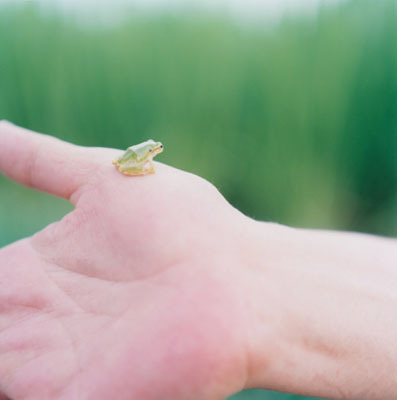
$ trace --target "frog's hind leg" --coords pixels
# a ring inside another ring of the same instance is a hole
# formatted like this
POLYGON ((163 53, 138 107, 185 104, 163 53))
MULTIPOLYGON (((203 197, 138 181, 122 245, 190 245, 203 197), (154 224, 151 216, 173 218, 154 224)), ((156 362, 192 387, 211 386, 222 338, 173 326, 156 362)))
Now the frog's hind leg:
POLYGON ((151 174, 155 172, 153 164, 149 161, 139 167, 128 167, 118 166, 119 171, 125 175, 132 176, 141 176, 151 174))
POLYGON ((138 168, 132 167, 126 167, 118 166, 118 171, 125 175, 130 176, 142 175, 142 170, 138 168))

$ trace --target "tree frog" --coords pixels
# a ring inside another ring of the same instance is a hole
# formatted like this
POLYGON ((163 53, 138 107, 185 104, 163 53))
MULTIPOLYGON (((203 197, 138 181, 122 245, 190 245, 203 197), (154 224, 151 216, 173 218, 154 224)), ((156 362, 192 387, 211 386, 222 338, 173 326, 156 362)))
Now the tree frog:
POLYGON ((122 173, 129 176, 150 174, 155 172, 154 166, 152 160, 155 156, 163 151, 163 147, 162 143, 149 140, 142 143, 129 147, 124 154, 112 162, 118 169, 122 173))

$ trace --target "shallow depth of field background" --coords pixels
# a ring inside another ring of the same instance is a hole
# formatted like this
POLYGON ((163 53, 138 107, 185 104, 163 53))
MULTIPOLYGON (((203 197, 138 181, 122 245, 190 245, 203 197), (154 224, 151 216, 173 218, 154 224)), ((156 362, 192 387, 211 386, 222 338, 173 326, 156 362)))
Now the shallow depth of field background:
MULTIPOLYGON (((162 141, 166 150, 157 160, 200 175, 214 183, 231 203, 253 218, 304 227, 353 230, 391 236, 397 236, 397 16, 395 0, 348 0, 339 4, 323 5, 316 14, 299 14, 286 16, 275 24, 241 22, 221 12, 212 13, 189 9, 176 12, 126 13, 123 19, 109 23, 87 21, 33 5, 0 4, 0 118, 83 145, 125 148, 130 145, 151 138, 162 141)), ((68 212, 72 207, 64 201, 17 186, 0 175, 0 246, 29 235, 68 212)), ((299 397, 259 391, 248 391, 235 396, 232 400, 285 400, 299 397)))

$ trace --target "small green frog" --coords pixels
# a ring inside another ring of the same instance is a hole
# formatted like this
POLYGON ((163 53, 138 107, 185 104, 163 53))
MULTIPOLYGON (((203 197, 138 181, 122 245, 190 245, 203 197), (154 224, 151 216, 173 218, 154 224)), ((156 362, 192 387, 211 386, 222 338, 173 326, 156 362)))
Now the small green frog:
POLYGON ((115 160, 113 162, 121 173, 131 176, 138 175, 147 175, 155 172, 154 166, 152 160, 155 156, 163 151, 163 147, 162 143, 149 140, 142 143, 129 147, 124 154, 119 157, 115 160))

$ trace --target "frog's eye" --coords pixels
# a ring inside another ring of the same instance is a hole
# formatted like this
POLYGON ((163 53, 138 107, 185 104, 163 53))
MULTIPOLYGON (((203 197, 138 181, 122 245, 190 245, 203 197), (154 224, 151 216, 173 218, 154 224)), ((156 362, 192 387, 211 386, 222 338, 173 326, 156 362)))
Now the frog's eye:
POLYGON ((152 148, 151 149, 150 147, 149 152, 152 152, 152 148))

